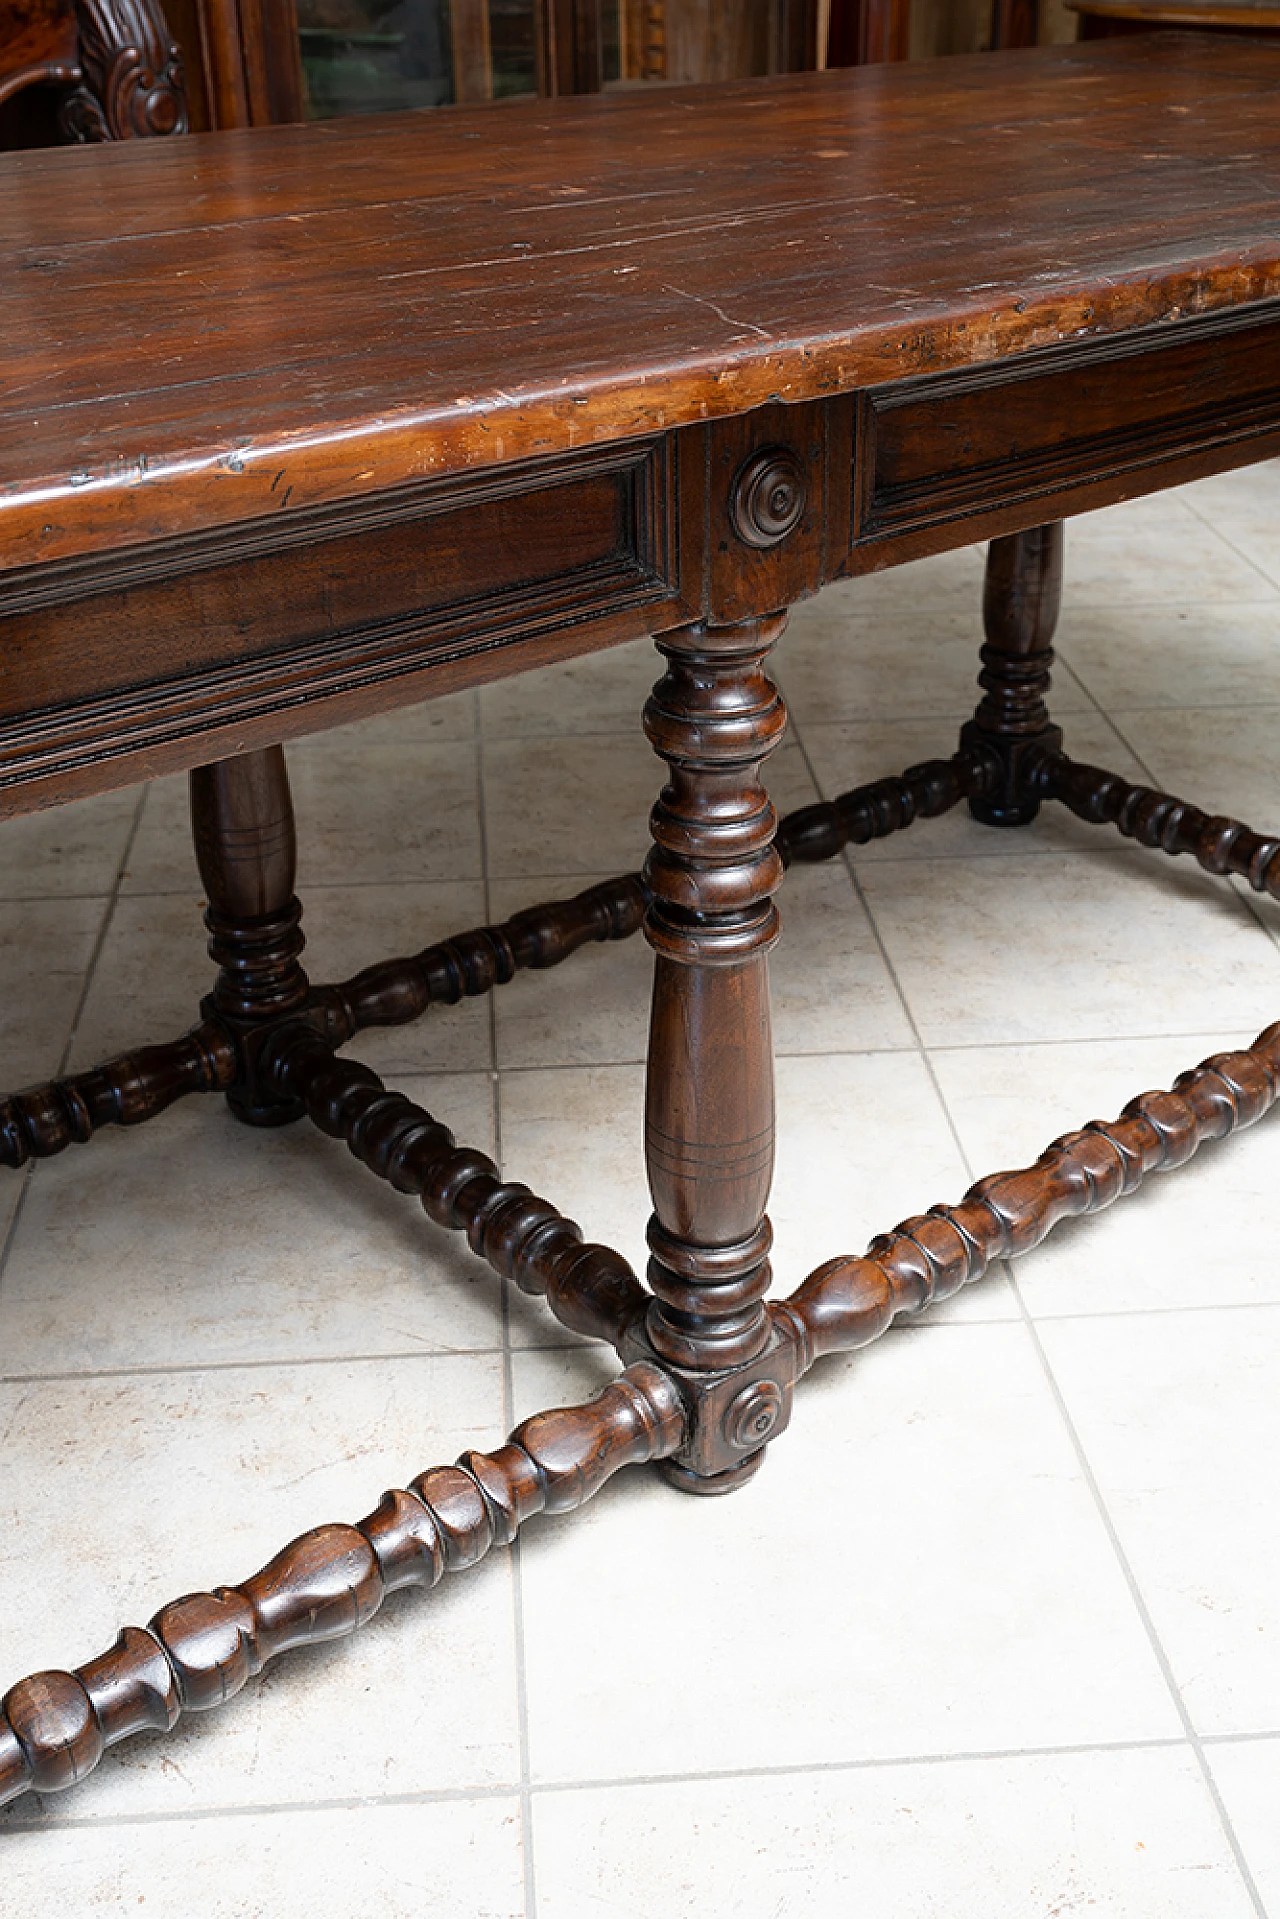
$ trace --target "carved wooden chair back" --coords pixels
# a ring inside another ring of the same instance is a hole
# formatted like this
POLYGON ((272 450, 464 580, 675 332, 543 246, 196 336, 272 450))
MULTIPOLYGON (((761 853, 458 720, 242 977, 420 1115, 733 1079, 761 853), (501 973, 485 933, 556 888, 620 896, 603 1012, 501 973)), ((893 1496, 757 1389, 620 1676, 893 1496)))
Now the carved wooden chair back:
MULTIPOLYGON (((186 131, 188 120, 181 51, 156 0, 17 0, 4 13, 6 32, 0 40, 0 108, 31 90, 56 90, 52 105, 62 136, 77 141, 103 141, 186 131)), ((25 143, 10 130, 22 123, 10 116, 9 146, 25 143)))

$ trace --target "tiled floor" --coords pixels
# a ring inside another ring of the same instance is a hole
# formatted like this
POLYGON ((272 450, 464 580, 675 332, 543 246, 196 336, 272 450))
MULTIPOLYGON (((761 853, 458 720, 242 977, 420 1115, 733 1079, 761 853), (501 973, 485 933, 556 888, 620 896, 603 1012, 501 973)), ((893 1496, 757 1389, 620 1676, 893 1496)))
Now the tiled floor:
MULTIPOLYGON (((80 1791, 0 1815, 0 1908, 36 1918, 141 1909, 153 1919, 666 1916, 897 1919, 1226 1919, 1280 1911, 1280 1268, 1275 1249, 1280 1116, 1033 1255, 867 1353, 819 1368, 760 1478, 728 1501, 693 1502, 634 1472, 429 1598, 402 1595, 354 1641, 284 1659, 220 1714, 112 1752, 80 1791)), ((6 1180, 0 1224, 12 1223, 0 1285, 0 1680, 86 1658, 179 1591, 242 1577, 304 1526, 369 1510, 383 1488, 500 1433, 540 1405, 588 1396, 610 1371, 316 1133, 248 1134, 209 1101, 6 1180)), ((775 971, 781 1138, 774 1207, 781 1283, 1125 1100, 1280 1015, 1280 910, 1060 816, 1006 837, 955 815, 833 866, 790 875, 775 971)), ((655 661, 643 644, 312 741, 292 754, 312 964, 322 977, 636 864, 658 772, 634 722, 655 661)), ((1071 529, 1057 709, 1074 750, 1280 827, 1280 465, 1078 521, 1071 529)), ((206 979, 180 781, 8 825, 0 835, 0 1033, 13 1082, 182 1025, 206 979)), ((362 1044, 365 1056, 601 1236, 639 1257, 647 1205, 638 1146, 648 951, 636 941, 362 1044)), ((786 807, 947 747, 972 698, 981 557, 974 549, 833 591, 797 612, 777 666, 794 718, 771 783, 786 807)))

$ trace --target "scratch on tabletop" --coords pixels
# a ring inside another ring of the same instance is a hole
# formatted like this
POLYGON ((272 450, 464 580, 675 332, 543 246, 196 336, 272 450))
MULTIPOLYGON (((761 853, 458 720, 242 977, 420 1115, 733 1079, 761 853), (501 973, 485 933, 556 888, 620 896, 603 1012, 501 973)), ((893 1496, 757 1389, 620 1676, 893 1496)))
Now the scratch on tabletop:
POLYGON ((739 318, 730 315, 721 307, 708 297, 698 295, 667 282, 661 282, 662 289, 709 308, 713 312, 727 325, 745 328, 764 340, 772 340, 775 336, 763 327, 744 318, 739 318))

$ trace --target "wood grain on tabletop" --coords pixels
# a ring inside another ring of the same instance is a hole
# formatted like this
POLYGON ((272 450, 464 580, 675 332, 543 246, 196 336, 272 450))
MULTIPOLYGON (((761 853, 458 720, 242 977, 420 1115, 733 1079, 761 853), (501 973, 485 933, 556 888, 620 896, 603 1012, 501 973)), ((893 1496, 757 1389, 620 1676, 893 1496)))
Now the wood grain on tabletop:
POLYGON ((1164 37, 680 90, 200 136, 178 143, 11 155, 0 173, 0 563, 12 567, 357 493, 472 465, 532 456, 756 406, 772 395, 793 400, 1280 293, 1280 51, 1261 44, 1164 37))

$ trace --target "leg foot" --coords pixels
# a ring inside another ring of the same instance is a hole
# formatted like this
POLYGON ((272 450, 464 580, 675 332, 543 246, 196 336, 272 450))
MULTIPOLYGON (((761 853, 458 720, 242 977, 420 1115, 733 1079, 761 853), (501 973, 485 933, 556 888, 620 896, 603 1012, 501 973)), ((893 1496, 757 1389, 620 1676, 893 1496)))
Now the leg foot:
POLYGON ((755 1476, 764 1460, 766 1448, 762 1447, 754 1453, 730 1467, 709 1475, 699 1474, 671 1459, 663 1460, 657 1467, 658 1474, 677 1490, 703 1497, 719 1496, 736 1490, 755 1476))

